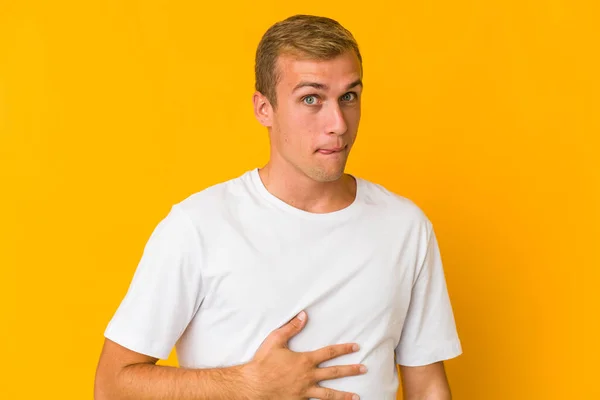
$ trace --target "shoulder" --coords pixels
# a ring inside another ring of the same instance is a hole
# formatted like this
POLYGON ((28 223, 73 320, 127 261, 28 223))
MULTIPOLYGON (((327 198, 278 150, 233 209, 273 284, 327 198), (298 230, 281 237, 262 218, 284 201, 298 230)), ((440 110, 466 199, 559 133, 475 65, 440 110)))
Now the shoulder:
POLYGON ((398 218, 404 221, 410 221, 422 225, 430 225, 431 223, 423 209, 412 200, 389 189, 383 185, 365 179, 357 178, 361 187, 361 196, 364 203, 371 206, 376 209, 387 218, 395 219, 398 218))
POLYGON ((251 181, 250 172, 244 172, 243 174, 233 178, 212 185, 192 194, 176 203, 172 205, 172 213, 187 217, 187 219, 193 223, 200 221, 206 222, 217 219, 227 213, 232 209, 237 208, 240 204, 248 199, 248 195, 251 189, 251 181))

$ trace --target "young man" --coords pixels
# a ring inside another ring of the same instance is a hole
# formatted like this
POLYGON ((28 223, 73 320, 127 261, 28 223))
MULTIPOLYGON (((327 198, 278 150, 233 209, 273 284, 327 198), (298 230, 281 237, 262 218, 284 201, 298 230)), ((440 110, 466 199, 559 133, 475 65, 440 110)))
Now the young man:
POLYGON ((442 361, 459 355, 461 351, 432 223, 416 205, 376 184, 344 173, 346 162, 357 133, 361 113, 362 59, 353 35, 332 19, 299 15, 276 24, 264 34, 257 51, 254 108, 257 120, 269 130, 271 155, 266 166, 248 171, 235 179, 208 188, 176 204, 151 235, 127 293, 105 332, 106 339, 96 374, 95 396, 97 400, 118 399, 340 399, 395 400, 398 386, 396 363, 400 365, 406 400, 451 398, 442 361), (155 365, 158 359, 167 357, 175 345, 181 369, 155 365))

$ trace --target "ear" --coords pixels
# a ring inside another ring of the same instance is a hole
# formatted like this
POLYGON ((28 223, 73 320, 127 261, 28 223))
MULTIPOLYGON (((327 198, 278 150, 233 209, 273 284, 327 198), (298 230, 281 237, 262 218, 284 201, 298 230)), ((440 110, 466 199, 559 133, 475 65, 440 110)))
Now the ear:
POLYGON ((272 127, 273 113, 273 109, 268 99, 260 92, 256 91, 253 96, 254 114, 257 119, 263 126, 268 127, 272 127))

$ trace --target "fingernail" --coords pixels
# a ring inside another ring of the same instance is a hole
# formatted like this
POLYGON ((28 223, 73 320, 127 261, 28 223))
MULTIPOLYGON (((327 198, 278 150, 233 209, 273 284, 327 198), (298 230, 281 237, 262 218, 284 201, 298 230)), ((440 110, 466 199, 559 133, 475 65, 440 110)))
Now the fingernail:
POLYGON ((302 311, 298 314, 298 318, 300 321, 304 321, 305 320, 305 316, 306 316, 304 311, 302 311))
POLYGON ((354 394, 352 398, 352 400, 359 400, 359 396, 355 394, 354 394))
POLYGON ((354 344, 352 347, 353 352, 354 351, 358 351, 359 349, 359 348, 358 344, 354 344))
POLYGON ((367 371, 367 370, 366 366, 362 365, 361 365, 359 369, 361 373, 366 373, 367 371))

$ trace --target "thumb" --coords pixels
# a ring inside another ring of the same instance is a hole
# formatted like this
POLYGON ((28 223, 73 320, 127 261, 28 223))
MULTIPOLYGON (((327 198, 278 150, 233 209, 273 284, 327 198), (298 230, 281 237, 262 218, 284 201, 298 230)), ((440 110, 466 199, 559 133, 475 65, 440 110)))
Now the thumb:
POLYGON ((285 346, 289 340, 300 332, 304 327, 306 323, 307 315, 305 311, 302 311, 287 323, 280 328, 273 332, 277 334, 275 336, 275 342, 280 345, 285 346))

